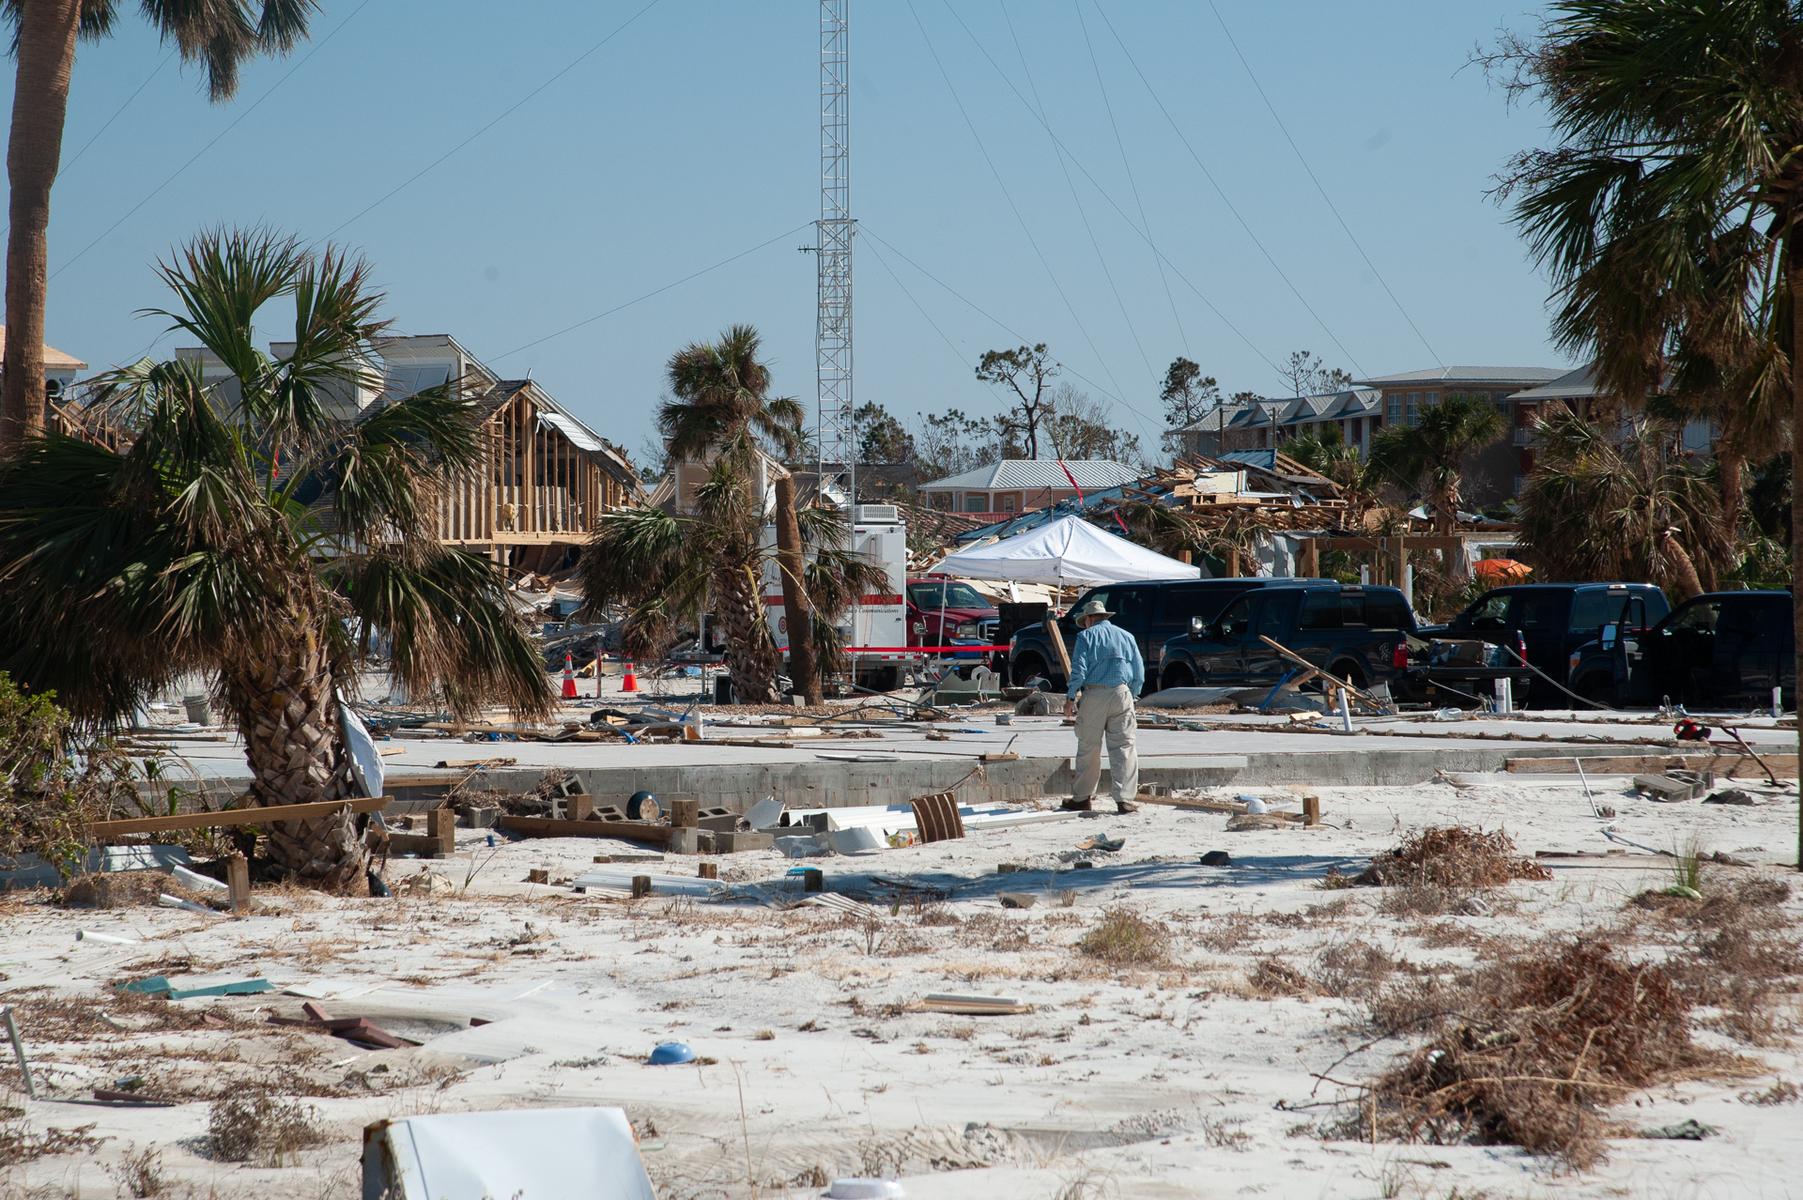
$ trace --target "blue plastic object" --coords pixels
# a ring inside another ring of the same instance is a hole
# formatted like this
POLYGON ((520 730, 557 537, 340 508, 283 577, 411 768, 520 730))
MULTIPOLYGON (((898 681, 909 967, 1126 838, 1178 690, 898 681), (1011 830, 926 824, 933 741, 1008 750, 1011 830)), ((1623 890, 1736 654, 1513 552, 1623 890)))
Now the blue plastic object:
POLYGON ((658 1045, 651 1053, 648 1061, 653 1065, 673 1065, 691 1062, 696 1057, 694 1052, 686 1043, 672 1042, 658 1045))

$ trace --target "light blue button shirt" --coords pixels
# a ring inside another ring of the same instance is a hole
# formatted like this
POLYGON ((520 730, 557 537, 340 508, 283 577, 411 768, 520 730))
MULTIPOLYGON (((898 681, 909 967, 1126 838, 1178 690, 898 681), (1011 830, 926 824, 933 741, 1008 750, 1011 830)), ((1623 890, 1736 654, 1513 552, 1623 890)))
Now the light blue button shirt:
POLYGON ((1096 622, 1078 634, 1072 655, 1071 672, 1067 696, 1074 699, 1083 686, 1129 686, 1131 695, 1138 696, 1144 682, 1144 661, 1136 639, 1126 631, 1104 619, 1096 622))

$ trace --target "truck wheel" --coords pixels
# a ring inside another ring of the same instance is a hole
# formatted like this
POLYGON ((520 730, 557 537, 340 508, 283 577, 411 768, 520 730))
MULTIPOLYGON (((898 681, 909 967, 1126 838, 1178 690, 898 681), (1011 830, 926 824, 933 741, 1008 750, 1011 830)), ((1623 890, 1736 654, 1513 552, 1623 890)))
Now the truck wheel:
POLYGON ((1330 666, 1329 671, 1333 674, 1349 683, 1360 690, 1368 690, 1368 682, 1365 672, 1355 661, 1345 660, 1330 666))
POLYGON ((1177 664, 1168 668, 1163 672, 1160 685, 1161 689, 1168 689, 1180 687, 1190 687, 1194 685, 1194 678, 1193 673, 1187 665, 1177 664))
POLYGON ((1613 680, 1604 675, 1592 675, 1584 678, 1572 689, 1585 699, 1614 707, 1616 703, 1616 690, 1613 680))
POLYGON ((1026 686, 1028 682, 1036 677, 1050 677, 1044 662, 1037 654, 1027 653, 1010 663, 1009 670, 1013 686, 1026 686))

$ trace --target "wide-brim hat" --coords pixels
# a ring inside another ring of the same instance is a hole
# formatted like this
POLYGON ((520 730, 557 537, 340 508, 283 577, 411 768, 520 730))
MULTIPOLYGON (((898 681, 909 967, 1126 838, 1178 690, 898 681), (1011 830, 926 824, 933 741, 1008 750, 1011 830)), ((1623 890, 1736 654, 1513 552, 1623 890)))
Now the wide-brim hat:
POLYGON ((1095 617, 1111 617, 1116 614, 1107 610, 1103 602, 1099 600, 1091 600, 1078 608, 1073 615, 1073 619, 1080 622, 1086 618, 1095 617))

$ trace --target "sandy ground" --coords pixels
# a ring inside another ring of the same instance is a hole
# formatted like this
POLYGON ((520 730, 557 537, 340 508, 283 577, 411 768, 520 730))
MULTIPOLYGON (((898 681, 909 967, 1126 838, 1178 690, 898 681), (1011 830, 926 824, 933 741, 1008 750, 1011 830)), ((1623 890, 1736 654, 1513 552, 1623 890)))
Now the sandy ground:
MULTIPOLYGON (((0 1170, 0 1197, 133 1195, 128 1158, 163 1176, 165 1196, 356 1197, 360 1129, 371 1120, 423 1112, 592 1104, 623 1105, 641 1135, 647 1167, 662 1198, 816 1195, 818 1180, 848 1174, 900 1175, 910 1197, 1636 1197, 1802 1197, 1803 1104, 1751 1103, 1779 1079, 1803 1082, 1798 1045, 1736 1042, 1697 1012, 1697 1040, 1747 1057, 1743 1077, 1637 1092, 1614 1110, 1626 1131, 1694 1117, 1718 1132, 1702 1141, 1621 1139, 1601 1167, 1575 1174, 1506 1146, 1366 1144, 1323 1137, 1351 1089, 1323 1081, 1367 1078, 1409 1043, 1370 1040, 1364 1004, 1317 983, 1306 996, 1268 996, 1248 982, 1257 962, 1273 957, 1319 979, 1323 948, 1372 945, 1421 969, 1480 962, 1488 948, 1622 924, 1630 897, 1669 884, 1669 861, 1647 855, 1547 860, 1554 879, 1489 890, 1471 915, 1391 913, 1384 889, 1322 890, 1329 868, 1351 874, 1410 829, 1459 822, 1509 830, 1522 852, 1610 849, 1581 790, 1497 776, 1496 786, 1323 789, 1324 829, 1225 832, 1225 815, 1158 808, 988 832, 947 843, 823 861, 829 889, 868 901, 871 913, 673 899, 609 900, 557 885, 624 844, 571 839, 489 844, 485 833, 460 829, 459 856, 436 865, 451 893, 384 900, 259 889, 260 914, 232 921, 159 908, 67 911, 41 893, 10 896, 0 916, 0 1002, 16 1004, 44 1098, 0 1095, 32 1131, 86 1127, 99 1146, 0 1170), (266 1014, 299 1015, 299 995, 124 1003, 108 985, 159 973, 201 983, 254 976, 314 990, 336 1016, 366 1016, 423 1046, 370 1053, 323 1035, 264 1024, 266 1014), (301 1099, 331 1139, 278 1169, 215 1161, 206 1137, 212 1097, 259 1088, 301 1099), (1163 924, 1166 965, 1114 969, 1082 953, 1076 943, 1110 909, 1123 906, 1163 924), (1028 1015, 969 1017, 900 1011, 930 992, 1001 994, 1035 1007, 1028 1015), (132 1074, 175 1108, 105 1107, 81 1099, 132 1074), (669 1039, 691 1044, 702 1065, 646 1066, 648 1051, 669 1039), (1126 839, 1117 854, 1077 848, 1098 833, 1126 839), (1032 909, 1003 909, 1000 890, 1035 893, 1032 909), (76 939, 78 928, 140 940, 131 946, 76 939), (1232 867, 1198 866, 1208 850, 1228 850, 1232 867), (541 867, 552 885, 523 882, 541 867)), ((1621 835, 1660 849, 1692 839, 1755 864, 1706 868, 1707 888, 1759 875, 1793 879, 1798 809, 1794 790, 1753 807, 1651 803, 1614 777, 1592 781, 1621 835)), ((794 863, 764 851, 718 859, 723 878, 780 881, 794 863)), ((1627 936, 1624 952, 1657 957, 1660 944, 1627 936)), ((665 870, 692 876, 696 859, 668 859, 665 870)), ((1784 1026, 1799 1016, 1788 992, 1777 1015, 1784 1026)), ((424 864, 393 863, 392 883, 424 864)), ((1796 888, 1785 910, 1803 919, 1796 888)))

